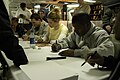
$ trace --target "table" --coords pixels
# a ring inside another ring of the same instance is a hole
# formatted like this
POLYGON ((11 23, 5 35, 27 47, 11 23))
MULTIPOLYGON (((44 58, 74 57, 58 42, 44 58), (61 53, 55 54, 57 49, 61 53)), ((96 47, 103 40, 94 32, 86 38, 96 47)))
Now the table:
POLYGON ((30 80, 30 76, 29 78, 24 71, 25 66, 27 68, 29 67, 27 66, 35 65, 39 65, 35 68, 39 68, 42 63, 44 63, 43 65, 51 64, 55 65, 54 64, 61 67, 63 68, 61 69, 65 68, 69 73, 69 69, 70 71, 77 74, 78 76, 79 74, 79 79, 77 80, 102 80, 107 77, 109 76, 110 71, 104 71, 98 70, 96 66, 94 67, 90 66, 87 62, 82 68, 81 65, 84 61, 84 59, 72 57, 68 57, 65 59, 58 60, 46 61, 46 56, 54 56, 55 54, 55 56, 59 53, 52 53, 51 50, 50 46, 40 47, 42 48, 30 49, 25 47, 29 47, 29 42, 27 41, 20 41, 20 43, 23 47, 28 58, 29 62, 29 64, 25 65, 24 65, 19 68, 14 67, 12 62, 10 60, 6 59, 9 65, 10 69, 12 75, 15 80, 30 80))

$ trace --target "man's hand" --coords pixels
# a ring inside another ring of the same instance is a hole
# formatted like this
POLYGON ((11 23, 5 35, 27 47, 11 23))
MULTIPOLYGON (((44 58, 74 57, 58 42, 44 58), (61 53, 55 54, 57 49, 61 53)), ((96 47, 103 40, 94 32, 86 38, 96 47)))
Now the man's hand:
POLYGON ((56 43, 54 43, 54 45, 53 43, 51 47, 53 52, 57 52, 61 49, 61 45, 56 43))
POLYGON ((59 55, 63 56, 74 57, 74 50, 70 49, 69 50, 65 50, 59 53, 59 55))
POLYGON ((22 36, 23 41, 28 41, 29 40, 29 36, 25 35, 22 36))
POLYGON ((97 53, 93 56, 92 57, 93 53, 90 53, 86 55, 85 59, 90 65, 94 66, 95 63, 99 65, 103 65, 104 61, 104 57, 100 55, 97 53), (89 60, 88 57, 89 57, 91 56, 91 58, 89 60))

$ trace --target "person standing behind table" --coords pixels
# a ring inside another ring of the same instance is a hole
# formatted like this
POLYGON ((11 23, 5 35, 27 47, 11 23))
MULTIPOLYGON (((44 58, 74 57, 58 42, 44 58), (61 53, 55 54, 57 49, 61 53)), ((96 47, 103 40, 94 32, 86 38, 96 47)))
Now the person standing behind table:
MULTIPOLYGON (((0 50, 4 52, 7 58, 13 61, 13 63, 17 66, 24 65, 28 63, 28 60, 22 47, 19 45, 18 38, 14 36, 14 34, 10 26, 10 22, 8 14, 5 6, 3 0, 0 0, 0 7, 1 5, 0 10, 0 50)), ((1 60, 3 58, 0 58, 0 62, 1 60)), ((1 56, 1 51, 0 54, 1 56)))
POLYGON ((29 40, 29 36, 32 29, 36 30, 35 31, 34 35, 35 33, 35 39, 37 42, 41 42, 43 37, 47 34, 48 27, 48 23, 43 20, 40 16, 39 14, 36 13, 32 14, 30 18, 31 18, 32 27, 33 28, 28 31, 27 32, 24 36, 23 34, 23 38, 22 36, 23 40, 29 40))
POLYGON ((66 38, 65 38, 60 42, 56 44, 56 43, 51 46, 52 47, 52 51, 58 51, 65 48, 70 48, 67 50, 65 50, 59 53, 59 55, 64 56, 76 57, 80 57, 84 58, 84 56, 90 52, 94 52, 93 53, 96 51, 101 55, 107 56, 109 55, 113 55, 114 51, 114 46, 112 42, 110 41, 110 37, 107 33, 106 31, 99 27, 97 27, 90 22, 90 15, 89 15, 86 13, 79 13, 75 15, 74 15, 72 19, 72 24, 74 28, 74 32, 66 38))
POLYGON ((90 6, 91 5, 85 4, 84 0, 78 0, 79 5, 74 11, 73 15, 77 14, 78 13, 83 12, 89 14, 90 14, 91 9, 90 6))
POLYGON ((55 8, 49 12, 47 17, 48 25, 49 25, 47 34, 46 35, 43 40, 43 42, 54 43, 57 39, 58 41, 63 39, 64 38, 68 35, 68 30, 67 26, 63 25, 65 24, 62 24, 60 20, 61 20, 61 12, 59 8, 55 8))
POLYGON ((23 24, 23 26, 26 30, 26 31, 30 29, 31 27, 29 19, 30 19, 31 13, 26 7, 26 3, 22 3, 21 2, 20 7, 17 11, 15 15, 15 18, 16 16, 19 20, 19 23, 22 24, 23 24))

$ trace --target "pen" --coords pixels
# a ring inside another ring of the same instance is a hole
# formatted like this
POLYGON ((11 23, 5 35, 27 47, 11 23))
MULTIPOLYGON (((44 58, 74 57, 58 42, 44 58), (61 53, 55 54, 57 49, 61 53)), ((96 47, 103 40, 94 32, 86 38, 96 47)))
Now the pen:
POLYGON ((89 56, 86 61, 82 63, 81 67, 90 59, 98 52, 96 50, 93 55, 89 56))
POLYGON ((57 41, 56 39, 56 43, 57 45, 57 41))
POLYGON ((49 60, 57 60, 62 59, 66 59, 66 57, 65 56, 62 56, 58 57, 48 57, 46 58, 47 62, 49 60))

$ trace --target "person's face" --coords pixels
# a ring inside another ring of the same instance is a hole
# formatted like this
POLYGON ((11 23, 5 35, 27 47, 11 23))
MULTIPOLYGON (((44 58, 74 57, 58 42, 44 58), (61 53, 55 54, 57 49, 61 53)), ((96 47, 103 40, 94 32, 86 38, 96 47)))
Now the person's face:
POLYGON ((35 27, 39 27, 41 24, 41 20, 39 19, 40 20, 32 19, 31 18, 32 25, 35 27))
POLYGON ((26 7, 22 7, 20 8, 24 11, 26 7))
POLYGON ((11 24, 15 27, 19 24, 18 23, 16 20, 12 20, 11 24))
POLYGON ((45 13, 41 11, 40 13, 39 11, 39 15, 41 16, 42 19, 45 15, 45 13))
POLYGON ((82 4, 84 0, 78 0, 78 3, 81 4, 82 4))
POLYGON ((48 21, 48 25, 52 28, 56 26, 58 22, 53 21, 52 19, 48 18, 47 21, 48 21))
POLYGON ((74 30, 74 31, 77 35, 81 36, 85 35, 88 31, 90 29, 86 29, 86 25, 77 25, 77 26, 73 24, 74 30))

